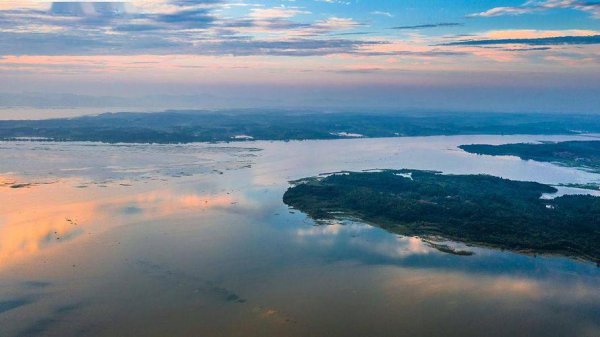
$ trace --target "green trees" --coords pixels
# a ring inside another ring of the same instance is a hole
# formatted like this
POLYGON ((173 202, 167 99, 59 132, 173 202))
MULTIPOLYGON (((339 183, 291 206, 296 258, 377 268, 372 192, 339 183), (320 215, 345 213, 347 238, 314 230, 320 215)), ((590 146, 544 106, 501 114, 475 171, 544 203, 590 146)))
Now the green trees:
POLYGON ((514 181, 486 175, 445 175, 434 172, 413 170, 391 170, 380 172, 361 172, 346 174, 335 174, 319 180, 313 179, 288 189, 283 198, 285 203, 304 212, 317 219, 330 218, 337 212, 357 216, 370 223, 374 223, 391 231, 411 235, 439 235, 455 240, 510 249, 546 253, 566 254, 596 261, 600 260, 600 198, 589 196, 565 196, 550 200, 539 199, 542 194, 556 192, 554 187, 533 182, 514 181))
POLYGON ((523 143, 496 145, 476 144, 466 145, 461 145, 460 148, 471 153, 491 155, 510 155, 517 156, 525 160, 533 160, 545 162, 554 162, 559 163, 565 166, 590 168, 588 169, 600 170, 600 141, 564 141, 566 142, 548 143, 550 142, 535 144, 527 143, 523 143))

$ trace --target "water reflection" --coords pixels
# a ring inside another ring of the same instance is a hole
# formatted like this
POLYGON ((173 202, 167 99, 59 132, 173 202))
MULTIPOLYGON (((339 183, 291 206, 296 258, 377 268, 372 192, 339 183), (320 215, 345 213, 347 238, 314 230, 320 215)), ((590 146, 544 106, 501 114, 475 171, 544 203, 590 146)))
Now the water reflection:
POLYGON ((524 255, 476 247, 456 246, 476 253, 470 257, 442 253, 421 239, 398 236, 360 222, 348 221, 319 226, 303 214, 289 209, 280 200, 290 180, 332 171, 406 167, 440 170, 449 173, 489 173, 509 178, 557 184, 599 182, 599 175, 544 163, 472 155, 456 150, 455 146, 466 143, 564 139, 569 137, 486 137, 475 136, 296 142, 265 142, 211 145, 202 144, 165 146, 133 145, 3 143, 0 155, 0 336, 115 336, 119 335, 176 336, 484 336, 597 336, 600 330, 600 271, 594 265, 557 257, 524 255), (9 187, 15 184, 32 184, 18 188, 9 187))
POLYGON ((7 264, 16 262, 27 256, 34 256, 42 251, 94 233, 104 232, 116 227, 131 223, 137 223, 189 212, 197 213, 209 209, 225 209, 233 207, 246 207, 250 204, 240 195, 235 196, 228 192, 209 194, 199 194, 191 192, 179 193, 169 189, 145 191, 123 191, 117 195, 114 190, 91 187, 83 191, 72 188, 80 183, 76 180, 64 179, 60 182, 52 185, 21 189, 17 192, 11 192, 11 198, 3 201, 0 208, 0 269, 7 264))

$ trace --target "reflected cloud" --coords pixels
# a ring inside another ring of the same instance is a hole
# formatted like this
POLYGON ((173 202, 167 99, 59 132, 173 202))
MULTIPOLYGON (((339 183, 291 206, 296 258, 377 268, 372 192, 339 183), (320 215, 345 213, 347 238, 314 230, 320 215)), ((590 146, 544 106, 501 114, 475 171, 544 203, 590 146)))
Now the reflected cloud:
POLYGON ((417 237, 399 236, 395 234, 391 233, 375 240, 367 240, 363 238, 371 233, 376 235, 376 232, 385 230, 358 222, 354 222, 344 221, 340 222, 334 221, 333 223, 325 225, 315 225, 311 227, 300 228, 295 231, 295 235, 297 240, 302 243, 311 243, 323 246, 332 246, 336 244, 346 244, 366 252, 380 256, 395 259, 404 258, 409 256, 429 254, 438 251, 422 239, 417 237))
POLYGON ((531 299, 540 299, 543 292, 539 283, 535 280, 506 277, 487 277, 485 276, 475 277, 471 274, 457 273, 450 272, 442 273, 428 271, 427 273, 419 272, 415 272, 413 276, 407 277, 400 279, 390 279, 386 287, 395 288, 400 286, 413 288, 414 295, 425 298, 435 296, 444 296, 461 292, 466 292, 475 293, 482 296, 495 298, 505 296, 514 296, 525 297, 531 299))
POLYGON ((565 303, 584 303, 593 304, 600 300, 600 293, 588 282, 582 282, 577 278, 568 278, 560 280, 554 279, 539 279, 515 276, 480 275, 469 273, 446 271, 438 271, 413 269, 408 276, 405 272, 402 277, 388 278, 384 286, 389 291, 400 288, 410 288, 415 296, 424 298, 439 297, 460 293, 468 293, 475 298, 489 298, 506 300, 508 302, 518 299, 520 301, 559 301, 565 303))
POLYGON ((59 246, 59 244, 79 239, 86 234, 101 232, 129 223, 149 221, 175 214, 192 213, 211 209, 215 210, 233 207, 245 207, 249 202, 240 196, 234 196, 225 192, 214 194, 178 193, 170 189, 137 192, 118 195, 114 188, 106 189, 92 186, 85 189, 74 189, 68 187, 78 183, 77 179, 66 179, 54 185, 42 185, 34 189, 24 189, 3 191, 4 196, 0 211, 0 268, 24 258, 34 256, 45 250, 59 246))

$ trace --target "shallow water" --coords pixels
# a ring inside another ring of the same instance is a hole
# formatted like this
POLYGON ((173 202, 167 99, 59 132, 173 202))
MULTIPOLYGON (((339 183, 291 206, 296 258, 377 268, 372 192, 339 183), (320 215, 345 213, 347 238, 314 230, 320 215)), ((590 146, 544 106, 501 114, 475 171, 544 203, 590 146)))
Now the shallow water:
POLYGON ((551 184, 600 182, 599 174, 511 157, 494 157, 469 154, 455 148, 459 144, 578 139, 571 136, 461 136, 290 142, 247 142, 224 144, 156 145, 112 145, 85 143, 0 142, 0 336, 445 336, 600 336, 600 270, 595 265, 562 257, 530 256, 490 249, 460 246, 476 253, 472 256, 458 256, 439 252, 417 238, 401 237, 355 221, 319 226, 300 212, 288 209, 280 200, 290 180, 334 171, 385 168, 431 169, 449 173, 486 173, 519 180, 531 180, 551 184))

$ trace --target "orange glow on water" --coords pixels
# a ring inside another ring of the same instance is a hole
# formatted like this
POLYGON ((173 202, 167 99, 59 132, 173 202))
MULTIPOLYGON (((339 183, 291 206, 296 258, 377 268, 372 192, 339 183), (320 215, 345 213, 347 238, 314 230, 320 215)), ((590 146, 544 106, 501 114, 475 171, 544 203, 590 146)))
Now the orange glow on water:
MULTIPOLYGON (((211 194, 177 193, 172 190, 130 191, 131 187, 102 188, 93 186, 85 188, 73 188, 79 182, 71 180, 63 180, 54 184, 36 185, 20 188, 11 188, 7 184, 0 188, 0 268, 24 258, 36 256, 44 250, 51 249, 86 236, 86 234, 106 231, 112 228, 134 222, 142 222, 180 213, 193 212, 230 207, 240 200, 228 194, 211 194)), ((9 177, 0 177, 1 186, 5 183, 13 184, 20 180, 9 177)))

